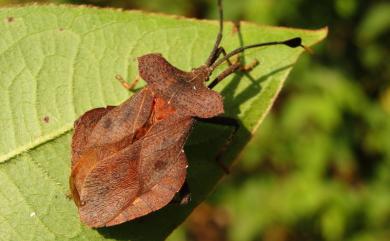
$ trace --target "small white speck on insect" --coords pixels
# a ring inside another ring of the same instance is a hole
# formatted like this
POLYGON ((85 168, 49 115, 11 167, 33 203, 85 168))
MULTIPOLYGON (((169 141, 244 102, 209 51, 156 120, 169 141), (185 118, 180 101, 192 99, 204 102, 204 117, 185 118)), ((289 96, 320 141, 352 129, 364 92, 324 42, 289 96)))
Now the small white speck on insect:
POLYGON ((30 215, 30 217, 32 217, 36 216, 36 212, 31 212, 30 215))

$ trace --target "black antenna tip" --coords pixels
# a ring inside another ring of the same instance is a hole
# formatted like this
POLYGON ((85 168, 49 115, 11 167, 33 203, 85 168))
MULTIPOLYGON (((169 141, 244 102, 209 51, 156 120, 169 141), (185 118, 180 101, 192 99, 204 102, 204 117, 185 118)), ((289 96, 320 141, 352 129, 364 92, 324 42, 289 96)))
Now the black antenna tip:
POLYGON ((301 47, 302 45, 302 39, 299 37, 295 37, 297 38, 293 38, 285 41, 282 43, 292 48, 301 47))

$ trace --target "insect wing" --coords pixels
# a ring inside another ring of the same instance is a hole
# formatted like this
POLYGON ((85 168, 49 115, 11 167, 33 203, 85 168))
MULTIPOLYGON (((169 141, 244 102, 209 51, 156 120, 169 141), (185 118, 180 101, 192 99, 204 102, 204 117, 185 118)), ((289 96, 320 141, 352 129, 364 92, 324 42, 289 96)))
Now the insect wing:
POLYGON ((118 153, 99 162, 90 172, 84 180, 80 195, 81 206, 79 207, 80 219, 90 227, 100 227, 104 226, 111 220, 118 216, 135 198, 138 194, 139 190, 139 180, 138 165, 140 145, 135 144, 129 146, 118 153))
POLYGON ((91 147, 104 146, 108 144, 116 143, 126 138, 131 140, 136 131, 144 125, 148 120, 152 111, 153 102, 153 98, 152 92, 147 88, 145 88, 120 105, 116 107, 102 117, 95 127, 88 139, 88 145, 91 147))
MULTIPOLYGON (((69 180, 70 188, 73 199, 78 207, 80 205, 80 199, 78 190, 77 185, 79 182, 80 175, 76 175, 81 171, 85 171, 85 168, 82 169, 81 165, 78 165, 82 154, 85 152, 88 137, 100 119, 106 114, 114 107, 109 107, 105 108, 99 108, 93 109, 83 114, 79 119, 75 121, 73 137, 72 138, 72 154, 71 152, 72 158, 71 167, 72 171, 69 180)), ((92 167, 94 160, 90 159, 88 164, 92 167)))
POLYGON ((72 138, 72 143, 71 147, 72 151, 72 168, 76 164, 79 159, 81 154, 85 149, 89 135, 100 119, 112 109, 115 107, 109 106, 106 108, 96 108, 89 111, 83 114, 79 119, 75 121, 73 137, 72 138))
POLYGON ((115 107, 99 108, 89 111, 76 121, 75 126, 75 131, 72 140, 72 170, 70 178, 70 186, 73 198, 79 209, 81 219, 90 226, 94 227, 103 225, 115 216, 121 209, 127 207, 125 202, 129 202, 133 196, 134 186, 138 186, 137 167, 134 163, 138 163, 139 148, 132 146, 133 137, 137 130, 143 126, 148 120, 152 111, 153 97, 151 93, 148 89, 144 89, 119 106, 115 107), (123 192, 126 196, 127 200, 120 199, 118 195, 123 192), (114 207, 107 204, 113 200, 111 198, 119 198, 113 203, 114 207), (114 180, 117 176, 122 178, 114 180), (128 153, 123 156, 123 152, 128 153), (128 171, 130 167, 132 171, 128 171), (97 200, 101 198, 99 202, 97 200))
POLYGON ((185 180, 186 175, 187 161, 183 150, 183 146, 192 125, 192 120, 189 118, 177 119, 177 116, 174 115, 164 120, 157 123, 151 128, 143 138, 138 141, 142 143, 140 154, 139 172, 140 182, 140 190, 139 194, 133 202, 116 218, 107 225, 113 225, 142 216, 159 209, 163 207, 169 203, 182 186, 185 180))
POLYGON ((160 182, 153 186, 150 190, 145 192, 139 196, 125 209, 114 219, 107 223, 106 226, 111 226, 119 224, 145 215, 149 213, 159 209, 165 206, 170 202, 177 191, 179 191, 185 180, 186 175, 187 161, 184 153, 180 153, 176 161, 176 166, 170 170, 170 174, 160 179, 160 182))

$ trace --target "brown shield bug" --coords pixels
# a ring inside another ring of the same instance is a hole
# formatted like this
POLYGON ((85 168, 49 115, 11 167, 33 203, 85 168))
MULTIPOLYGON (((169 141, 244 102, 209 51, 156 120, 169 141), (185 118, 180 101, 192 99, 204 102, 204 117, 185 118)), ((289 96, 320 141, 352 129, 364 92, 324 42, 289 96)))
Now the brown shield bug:
POLYGON ((234 127, 233 135, 240 125, 233 119, 220 116, 224 111, 223 101, 220 94, 211 89, 219 82, 242 67, 239 61, 232 63, 228 59, 242 52, 246 49, 274 45, 283 45, 294 48, 303 46, 299 37, 283 41, 261 43, 238 48, 228 53, 220 46, 223 27, 222 2, 218 0, 220 29, 213 48, 205 63, 189 72, 180 70, 170 64, 161 54, 155 53, 147 54, 138 58, 139 75, 148 85, 135 94, 119 106, 93 109, 82 115, 75 123, 75 129, 72 141, 72 158, 70 182, 71 193, 79 211, 81 221, 91 227, 99 227, 116 225, 145 215, 166 206, 183 186, 186 178, 187 161, 183 148, 192 127, 197 120, 234 127), (211 73, 224 62, 228 62, 229 66, 207 85, 211 73))

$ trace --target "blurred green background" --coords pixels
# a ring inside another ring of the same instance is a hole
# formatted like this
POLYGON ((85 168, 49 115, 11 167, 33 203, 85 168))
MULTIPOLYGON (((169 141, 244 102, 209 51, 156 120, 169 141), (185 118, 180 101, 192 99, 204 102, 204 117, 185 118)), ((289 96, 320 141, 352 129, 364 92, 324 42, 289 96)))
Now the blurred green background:
MULTIPOLYGON (((225 178, 211 196, 169 237, 169 241, 189 240, 194 241, 253 241, 257 240, 272 241, 304 241, 309 240, 322 241, 383 241, 390 240, 390 42, 390 2, 377 0, 239 0, 224 0, 225 20, 245 20, 265 24, 314 29, 329 25, 329 36, 324 43, 316 47, 314 55, 305 54, 296 65, 274 107, 251 142, 232 169, 233 173, 225 178)), ((81 4, 118 7, 213 19, 217 18, 215 0, 135 0, 131 1, 107 0, 53 0, 36 2, 47 2, 81 4)), ((13 0, 0 0, 0 5, 29 2, 13 0)))

